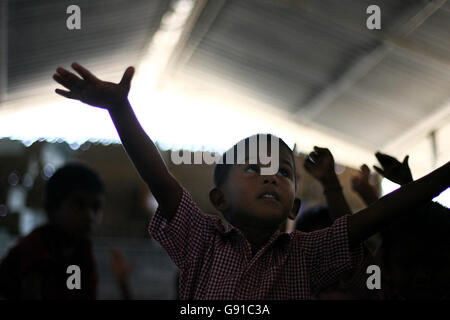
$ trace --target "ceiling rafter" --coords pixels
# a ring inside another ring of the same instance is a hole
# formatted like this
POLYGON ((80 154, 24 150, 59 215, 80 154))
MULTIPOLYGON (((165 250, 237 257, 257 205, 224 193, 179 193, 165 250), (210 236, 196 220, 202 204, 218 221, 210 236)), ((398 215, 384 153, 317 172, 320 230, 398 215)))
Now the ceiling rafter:
POLYGON ((406 47, 399 39, 405 38, 421 25, 434 13, 445 4, 446 0, 439 0, 430 2, 405 23, 400 26, 393 32, 392 36, 379 42, 373 50, 361 57, 353 64, 337 79, 326 87, 296 112, 295 115, 303 125, 307 125, 313 121, 317 116, 327 108, 338 98, 347 91, 364 76, 380 63, 396 46, 406 47))

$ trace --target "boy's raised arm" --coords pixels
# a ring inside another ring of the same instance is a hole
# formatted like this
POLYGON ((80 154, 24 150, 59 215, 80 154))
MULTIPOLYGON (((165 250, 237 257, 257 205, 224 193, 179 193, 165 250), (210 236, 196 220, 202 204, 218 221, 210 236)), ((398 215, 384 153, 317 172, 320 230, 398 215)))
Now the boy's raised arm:
POLYGON ((162 209, 162 213, 169 219, 174 215, 182 194, 182 187, 174 177, 169 172, 155 145, 145 132, 137 119, 127 98, 135 68, 130 67, 126 70, 120 82, 117 84, 100 80, 79 64, 73 62, 72 67, 82 78, 62 68, 57 68, 57 73, 53 75, 53 79, 71 91, 56 89, 56 93, 68 98, 78 100, 89 105, 106 109, 109 113, 117 130, 125 150, 142 178, 146 182, 162 209))
POLYGON ((305 169, 316 179, 322 184, 329 211, 330 218, 332 221, 351 212, 351 210, 345 198, 339 181, 335 172, 335 164, 333 156, 328 148, 322 148, 315 146, 314 148, 314 152, 311 152, 305 161, 304 164, 305 169))
POLYGON ((371 185, 369 181, 370 179, 370 171, 369 167, 364 163, 360 168, 360 170, 357 176, 352 177, 351 182, 352 188, 362 199, 367 205, 371 205, 373 202, 377 201, 379 197, 377 191, 374 186, 371 185))
POLYGON ((404 214, 408 214, 408 210, 412 209, 419 204, 423 202, 428 201, 438 195, 449 186, 450 176, 450 161, 446 164, 420 179, 406 184, 399 189, 381 198, 365 209, 349 217, 348 224, 348 233, 350 246, 356 245, 363 241, 383 228, 396 218, 404 214))

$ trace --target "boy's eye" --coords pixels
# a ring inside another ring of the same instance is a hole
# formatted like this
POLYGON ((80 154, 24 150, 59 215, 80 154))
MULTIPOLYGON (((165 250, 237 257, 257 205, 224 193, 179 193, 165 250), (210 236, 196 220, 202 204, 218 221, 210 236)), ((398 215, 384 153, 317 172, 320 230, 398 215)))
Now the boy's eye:
POLYGON ((246 167, 245 171, 248 172, 259 173, 260 171, 260 169, 258 165, 254 164, 252 165, 248 165, 250 166, 246 167))
POLYGON ((285 177, 290 178, 291 175, 289 170, 281 168, 280 167, 279 172, 280 174, 285 177))

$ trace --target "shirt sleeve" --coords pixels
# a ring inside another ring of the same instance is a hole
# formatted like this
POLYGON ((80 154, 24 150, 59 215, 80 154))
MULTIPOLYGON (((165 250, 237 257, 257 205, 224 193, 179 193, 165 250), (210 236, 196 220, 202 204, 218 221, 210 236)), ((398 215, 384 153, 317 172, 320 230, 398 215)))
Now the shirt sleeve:
POLYGON ((159 206, 151 221, 149 227, 149 233, 165 249, 172 260, 180 270, 184 270, 187 266, 199 256, 211 238, 214 230, 214 221, 212 216, 208 216, 204 214, 192 199, 189 193, 184 189, 175 214, 170 220, 165 218, 162 214, 161 208, 159 206))
POLYGON ((311 283, 311 290, 317 291, 326 287, 337 281, 347 271, 360 265, 363 258, 363 249, 362 245, 355 246, 355 248, 350 248, 348 236, 347 225, 349 215, 346 215, 334 221, 333 225, 327 228, 309 233, 303 233, 300 237, 300 246, 302 249, 309 274, 311 283))

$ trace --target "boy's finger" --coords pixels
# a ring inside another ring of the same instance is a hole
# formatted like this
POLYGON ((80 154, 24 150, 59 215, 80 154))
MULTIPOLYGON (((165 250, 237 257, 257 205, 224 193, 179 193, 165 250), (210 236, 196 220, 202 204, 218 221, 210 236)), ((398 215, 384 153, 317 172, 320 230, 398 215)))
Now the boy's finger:
POLYGON ((374 165, 373 167, 375 170, 376 171, 381 175, 384 176, 384 170, 383 170, 380 168, 374 165))
POLYGON ((370 175, 370 171, 369 167, 365 164, 363 164, 360 168, 362 172, 365 176, 369 176, 370 175))
POLYGON ((68 73, 70 72, 65 69, 61 67, 58 67, 56 70, 58 74, 62 75, 66 73, 68 73))
POLYGON ((386 158, 385 155, 380 152, 376 152, 375 155, 378 161, 382 164, 383 164, 386 158))
POLYGON ((406 155, 403 161, 403 164, 407 166, 408 166, 409 156, 410 155, 406 155))
POLYGON ((57 76, 68 85, 78 87, 82 85, 83 80, 79 78, 79 77, 72 73, 67 71, 62 68, 58 68, 58 70, 57 68, 58 74, 55 75, 57 76))
POLYGON ((317 146, 314 146, 314 150, 318 153, 327 153, 330 151, 326 148, 322 148, 317 146))
POLYGON ((78 99, 78 96, 72 92, 71 91, 67 91, 59 89, 55 89, 55 92, 58 94, 70 99, 78 99))
POLYGON ((398 162, 396 158, 389 156, 389 155, 378 152, 376 155, 377 158, 381 165, 386 166, 392 165, 398 162))
POLYGON ((89 81, 94 81, 98 79, 92 74, 92 73, 82 66, 77 63, 72 63, 72 67, 77 73, 81 75, 82 78, 89 81))
POLYGON ((131 85, 131 81, 133 77, 135 69, 132 67, 128 67, 124 73, 122 78, 119 84, 119 85, 124 86, 129 89, 130 85, 131 85))
POLYGON ((317 162, 319 157, 317 153, 316 152, 312 152, 309 154, 309 158, 313 161, 311 162, 315 163, 317 162))
POLYGON ((70 90, 74 87, 74 86, 73 82, 66 80, 68 79, 63 78, 59 75, 58 74, 54 74, 53 77, 54 80, 63 86, 70 90))

